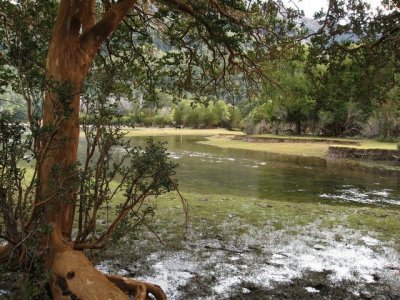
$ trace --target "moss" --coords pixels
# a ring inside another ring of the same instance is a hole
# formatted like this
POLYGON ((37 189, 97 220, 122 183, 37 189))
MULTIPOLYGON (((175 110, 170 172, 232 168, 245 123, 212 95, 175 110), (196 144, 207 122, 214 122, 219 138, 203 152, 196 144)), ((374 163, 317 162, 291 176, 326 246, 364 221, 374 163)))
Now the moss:
MULTIPOLYGON (((200 195, 187 193, 183 195, 188 201, 190 209, 190 226, 204 236, 211 237, 218 236, 223 239, 225 234, 234 235, 240 235, 255 227, 276 230, 284 230, 290 234, 296 234, 296 228, 302 227, 312 224, 317 224, 321 228, 334 228, 340 226, 351 228, 367 233, 373 232, 382 240, 400 243, 400 234, 398 230, 400 226, 400 208, 351 205, 307 203, 295 203, 283 201, 267 200, 229 196, 209 195, 200 195)), ((159 222, 157 226, 171 232, 182 232, 182 226, 184 222, 183 213, 179 212, 179 200, 170 194, 157 198, 157 205, 156 218, 159 222)))

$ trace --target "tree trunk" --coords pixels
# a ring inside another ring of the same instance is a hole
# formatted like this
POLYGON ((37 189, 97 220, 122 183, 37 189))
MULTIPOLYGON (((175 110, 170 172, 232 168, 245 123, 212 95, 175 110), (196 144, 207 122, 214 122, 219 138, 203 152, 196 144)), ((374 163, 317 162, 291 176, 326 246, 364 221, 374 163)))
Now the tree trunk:
MULTIPOLYGON (((40 166, 39 172, 40 190, 39 201, 51 199, 41 217, 41 224, 49 226, 51 230, 50 237, 42 238, 43 244, 45 268, 53 273, 51 285, 54 299, 70 299, 73 295, 80 299, 128 299, 127 294, 100 272, 94 268, 92 264, 82 252, 73 250, 72 236, 71 236, 76 204, 76 195, 73 185, 74 178, 66 179, 65 186, 70 187, 67 191, 60 193, 52 180, 58 175, 67 176, 69 171, 77 162, 77 152, 79 141, 79 124, 80 90, 95 55, 102 41, 112 32, 135 1, 131 0, 124 0, 117 3, 106 12, 102 20, 95 24, 93 20, 95 0, 82 1, 63 0, 60 4, 46 63, 46 76, 50 86, 46 92, 43 115, 43 126, 52 128, 52 140, 50 149, 40 166)), ((145 283, 130 282, 124 285, 127 293, 136 290, 137 299, 145 299, 147 295, 145 283)), ((156 299, 165 299, 165 295, 159 287, 151 286, 159 295, 156 299)))
POLYGON ((301 121, 299 117, 296 121, 296 135, 301 135, 301 121))

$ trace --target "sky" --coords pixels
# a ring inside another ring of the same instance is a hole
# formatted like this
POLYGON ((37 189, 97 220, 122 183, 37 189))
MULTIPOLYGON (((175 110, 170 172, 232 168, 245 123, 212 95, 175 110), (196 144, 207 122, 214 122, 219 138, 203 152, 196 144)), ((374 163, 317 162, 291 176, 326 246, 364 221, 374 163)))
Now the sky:
MULTIPOLYGON (((318 11, 322 8, 326 11, 328 4, 328 0, 285 0, 284 2, 288 3, 293 2, 301 9, 304 10, 305 16, 308 17, 312 18, 314 13, 314 12, 318 11)), ((380 0, 370 0, 366 1, 369 2, 371 6, 372 10, 379 6, 380 2, 380 0)))

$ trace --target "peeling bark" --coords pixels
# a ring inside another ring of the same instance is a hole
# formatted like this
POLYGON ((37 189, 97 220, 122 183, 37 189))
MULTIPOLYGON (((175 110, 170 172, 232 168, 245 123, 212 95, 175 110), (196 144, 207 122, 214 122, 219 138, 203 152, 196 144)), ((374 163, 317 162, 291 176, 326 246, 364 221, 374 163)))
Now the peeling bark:
MULTIPOLYGON (((48 126, 57 126, 57 131, 53 142, 54 148, 48 155, 41 166, 40 173, 40 186, 41 200, 45 199, 55 191, 50 183, 53 175, 52 171, 56 166, 66 170, 77 162, 77 152, 79 141, 79 120, 80 92, 82 84, 92 63, 94 56, 101 44, 115 29, 122 20, 129 9, 135 2, 135 0, 123 0, 113 6, 96 25, 93 17, 94 5, 93 1, 70 1, 65 0, 61 3, 48 53, 46 65, 46 75, 49 80, 55 81, 57 85, 68 87, 68 95, 63 95, 63 100, 57 90, 47 90, 44 104, 43 125, 48 126), (79 32, 82 25, 86 31, 81 36, 79 32), (70 111, 65 113, 66 102, 70 111)), ((51 222, 61 227, 63 236, 70 241, 75 209, 75 194, 72 190, 66 198, 53 200, 49 207, 48 212, 44 218, 44 222, 51 222)))
MULTIPOLYGON (((91 0, 84 1, 62 0, 57 17, 48 53, 46 65, 46 75, 48 80, 55 81, 56 85, 68 87, 66 95, 61 95, 57 90, 51 89, 46 92, 43 116, 43 125, 56 127, 52 147, 41 165, 39 170, 40 192, 38 202, 44 201, 56 192, 56 188, 51 183, 54 168, 59 167, 62 171, 66 171, 77 162, 77 152, 79 141, 79 124, 80 90, 94 57, 103 41, 112 33, 136 0, 122 0, 112 6, 97 24, 94 19, 95 1, 91 0)), ((47 204, 40 223, 49 225, 51 229, 50 239, 43 238, 43 249, 46 254, 45 259, 46 268, 52 272, 51 288, 54 299, 129 299, 128 294, 135 294, 137 299, 148 299, 147 294, 151 293, 159 300, 167 299, 160 287, 144 283, 139 283, 132 280, 120 279, 116 276, 106 276, 97 270, 82 252, 74 250, 71 235, 76 205, 75 191, 72 189, 61 196, 53 197, 47 204)))

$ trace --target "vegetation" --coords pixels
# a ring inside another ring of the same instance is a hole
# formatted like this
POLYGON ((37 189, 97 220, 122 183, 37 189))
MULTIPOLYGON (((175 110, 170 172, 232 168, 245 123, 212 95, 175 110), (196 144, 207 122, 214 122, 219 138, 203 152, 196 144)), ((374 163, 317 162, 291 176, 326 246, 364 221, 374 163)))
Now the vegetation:
MULTIPOLYGON (((152 102, 144 102, 142 108, 135 112, 131 119, 133 124, 148 126, 163 126, 177 124, 194 127, 211 127, 215 126, 229 128, 239 126, 248 134, 272 133, 277 134, 306 134, 330 136, 360 136, 395 142, 400 133, 399 124, 400 117, 398 59, 396 44, 399 38, 396 23, 398 19, 398 11, 368 12, 368 5, 360 3, 360 5, 350 4, 347 9, 337 13, 342 8, 335 1, 331 1, 330 9, 324 14, 315 15, 323 26, 318 33, 311 33, 309 43, 296 45, 270 60, 262 64, 262 72, 269 78, 274 80, 265 82, 262 94, 253 96, 236 91, 238 95, 237 100, 232 107, 221 109, 230 111, 230 118, 214 111, 223 101, 211 102, 212 108, 194 104, 193 100, 184 100, 176 104, 171 99, 159 101, 155 107, 152 102), (351 18, 353 22, 340 21, 351 18), (240 124, 239 114, 244 119, 240 124)), ((222 95, 225 102, 233 103, 228 95, 222 95)), ((396 8, 396 4, 389 3, 388 7, 396 8)))
POLYGON ((134 137, 141 136, 139 137, 147 136, 145 137, 152 136, 177 135, 192 136, 202 136, 229 135, 240 135, 244 134, 240 131, 229 131, 225 129, 199 129, 183 128, 179 129, 173 128, 135 128, 133 129, 124 130, 124 132, 126 137, 134 137))
POLYGON ((327 154, 328 144, 314 143, 270 143, 251 142, 247 141, 233 140, 226 137, 210 137, 206 139, 208 140, 200 143, 206 144, 224 148, 243 149, 247 150, 267 152, 281 155, 285 155, 304 156, 325 158, 327 154))
MULTIPOLYGON (((215 102, 197 103, 192 100, 180 100, 178 104, 170 103, 166 106, 160 109, 143 108, 135 110, 129 112, 125 111, 125 114, 117 114, 110 120, 110 124, 116 124, 131 127, 175 127, 210 128, 217 128, 217 127, 230 129, 234 128, 238 128, 241 118, 239 109, 221 100, 215 102)), ((82 113, 80 118, 90 120, 91 116, 82 113)))
MULTIPOLYGON (((394 141, 399 134, 399 57, 398 2, 383 1, 389 10, 369 14, 363 1, 330 1, 328 12, 316 14, 322 26, 312 34, 298 24, 302 12, 282 6, 281 1, 208 0, 196 1, 174 0, 146 1, 124 0, 116 1, 24 0, 0 2, 0 111, 0 199, 1 231, 0 262, 22 273, 24 298, 32 298, 127 299, 129 294, 138 299, 166 299, 164 292, 156 285, 103 274, 94 268, 84 251, 103 249, 114 238, 119 238, 136 230, 155 212, 143 205, 151 198, 176 189, 175 165, 168 160, 165 147, 150 140, 145 148, 131 147, 119 125, 165 126, 232 129, 240 126, 248 133, 287 133, 341 136, 361 135, 378 137, 382 140, 394 141), (81 127, 84 138, 86 157, 79 163, 77 155, 81 127), (99 226, 100 218, 106 223, 99 226)), ((314 155, 322 156, 319 148, 314 155)))
MULTIPOLYGON (((136 299, 167 299, 161 288, 151 284, 100 273, 93 266, 83 250, 103 249, 115 234, 122 236, 144 221, 149 211, 140 209, 149 196, 156 196, 177 188, 173 177, 175 165, 167 160, 164 146, 151 142, 143 149, 130 146, 116 125, 123 112, 118 103, 134 99, 137 91, 141 92, 143 102, 153 103, 152 109, 158 112, 160 95, 187 96, 200 103, 239 81, 246 82, 249 94, 266 77, 257 63, 268 59, 269 53, 277 54, 298 41, 293 39, 297 33, 295 19, 300 13, 286 9, 273 1, 249 3, 242 1, 202 1, 190 2, 173 0, 152 2, 131 0, 111 1, 82 1, 63 0, 59 1, 0 1, 2 25, 0 29, 0 82, 2 90, 11 87, 12 91, 25 101, 28 126, 20 124, 13 115, 2 112, 0 142, 0 210, 2 222, 0 261, 23 273, 25 298, 86 299, 128 299, 129 295, 134 295, 136 299), (86 157, 80 165, 77 155, 81 124, 86 142, 86 157), (110 203, 116 195, 122 197, 121 205, 115 207, 110 203), (106 216, 106 226, 98 226, 99 215, 106 216), (269 35, 279 29, 279 34, 269 35), (31 164, 29 173, 26 164, 31 164), (285 18, 277 17, 283 13, 285 18)), ((192 117, 192 123, 202 126, 234 125, 236 112, 234 108, 217 101, 212 105, 199 106, 199 110, 207 110, 213 114, 212 119, 192 117)))
MULTIPOLYGON (((360 230, 366 233, 373 231, 385 240, 397 243, 400 239, 398 229, 400 209, 381 207, 374 207, 362 208, 357 205, 321 203, 317 204, 292 201, 286 201, 270 199, 244 199, 240 197, 227 195, 223 196, 208 194, 183 193, 191 209, 191 227, 204 226, 202 232, 214 235, 224 235, 223 223, 233 215, 242 224, 261 227, 267 223, 276 230, 290 230, 299 226, 304 226, 319 221, 321 228, 329 228, 339 226, 360 230)), ((170 220, 179 208, 179 203, 176 198, 168 194, 160 197, 157 201, 157 208, 156 212, 159 220, 170 220)), ((168 232, 183 232, 178 227, 185 220, 182 218, 174 224, 161 223, 159 227, 174 226, 178 228, 168 232)), ((236 228, 241 235, 248 227, 244 226, 236 228)), ((176 244, 182 237, 176 236, 176 244)))

